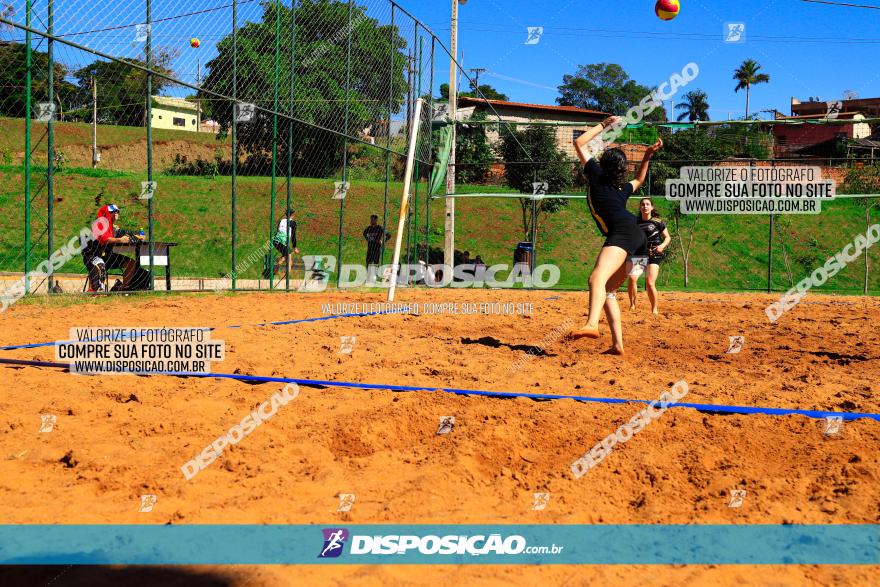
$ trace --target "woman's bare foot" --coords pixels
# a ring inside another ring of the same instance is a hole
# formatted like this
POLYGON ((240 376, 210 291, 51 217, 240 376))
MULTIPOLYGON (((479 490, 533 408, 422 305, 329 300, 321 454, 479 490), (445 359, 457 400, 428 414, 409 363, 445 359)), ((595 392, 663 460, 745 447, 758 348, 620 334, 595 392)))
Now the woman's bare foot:
POLYGON ((624 349, 621 347, 615 345, 610 348, 602 353, 603 354, 611 355, 624 356, 624 349))
POLYGON ((598 325, 594 326, 587 325, 579 329, 574 330, 569 334, 570 338, 576 340, 584 337, 589 338, 596 339, 600 337, 598 325))
POLYGON ((636 306, 635 304, 631 304, 629 308, 631 312, 636 310, 636 306))

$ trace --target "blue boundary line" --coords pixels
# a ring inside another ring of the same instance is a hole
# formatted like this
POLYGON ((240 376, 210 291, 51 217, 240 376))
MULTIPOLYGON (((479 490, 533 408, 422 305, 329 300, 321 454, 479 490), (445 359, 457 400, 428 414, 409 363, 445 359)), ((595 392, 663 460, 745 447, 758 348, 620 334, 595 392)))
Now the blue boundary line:
MULTIPOLYGON (((162 375, 167 376, 230 379, 246 382, 263 383, 295 383, 299 385, 374 390, 443 392, 458 395, 470 395, 497 398, 515 398, 519 397, 537 400, 557 400, 568 399, 581 402, 613 404, 657 404, 659 400, 653 400, 530 393, 522 392, 500 392, 459 388, 453 388, 348 382, 220 373, 172 372, 146 372, 142 375, 162 375)), ((844 412, 782 408, 707 404, 684 402, 669 403, 669 407, 689 408, 701 411, 729 414, 758 414, 779 416, 792 415, 799 415, 817 419, 836 417, 849 421, 866 418, 880 422, 880 413, 844 412)), ((31 361, 0 358, 0 364, 62 368, 69 370, 69 364, 65 363, 42 361, 31 361)))
MULTIPOLYGON (((408 311, 400 310, 387 310, 389 311, 375 312, 355 313, 332 315, 320 317, 301 319, 283 321, 259 323, 250 326, 261 327, 275 325, 286 325, 315 322, 341 318, 362 317, 389 314, 395 314, 408 313, 408 311)), ((57 345, 76 341, 52 341, 50 342, 36 343, 17 345, 0 346, 0 350, 13 350, 57 346, 57 345)), ((237 329, 247 325, 227 325, 229 326, 198 328, 192 330, 211 331, 223 328, 237 329)), ((148 329, 149 332, 160 332, 166 330, 172 327, 148 329)))

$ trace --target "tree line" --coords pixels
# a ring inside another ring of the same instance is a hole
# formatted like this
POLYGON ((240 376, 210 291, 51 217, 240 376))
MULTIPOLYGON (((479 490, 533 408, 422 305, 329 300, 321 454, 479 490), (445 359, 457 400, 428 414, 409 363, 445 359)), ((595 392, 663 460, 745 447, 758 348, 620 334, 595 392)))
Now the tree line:
MULTIPOLYGON (((406 101, 407 42, 398 26, 384 25, 367 15, 366 7, 352 6, 341 0, 303 0, 297 5, 295 34, 291 31, 294 20, 291 8, 272 2, 262 3, 262 18, 242 25, 237 32, 238 63, 237 100, 259 106, 254 120, 239 126, 238 140, 247 156, 265 161, 272 149, 274 133, 273 99, 276 83, 279 89, 278 112, 291 113, 300 122, 290 125, 284 117, 279 120, 278 160, 287 161, 290 142, 297 174, 322 177, 332 173, 342 164, 345 140, 341 103, 348 102, 348 131, 352 135, 366 128, 389 130, 389 106, 392 117, 401 113, 406 101), (283 36, 296 38, 294 68, 291 72, 290 42, 282 43, 282 54, 275 68, 276 16, 283 36), (342 27, 351 39, 352 68, 347 72, 346 61, 347 44, 338 39, 342 27), (293 84, 293 109, 289 92, 293 84)), ((76 70, 60 62, 54 63, 54 89, 58 115, 69 121, 92 121, 92 79, 97 81, 98 124, 146 126, 147 77, 145 60, 128 58, 116 60, 98 59, 76 70)), ((233 96, 233 42, 231 33, 217 43, 218 54, 205 65, 207 73, 198 91, 187 97, 201 102, 203 118, 217 122, 224 137, 232 125, 233 102, 216 96, 233 96)), ((0 43, 0 116, 20 118, 25 116, 26 45, 19 43, 0 43)), ((31 99, 34 104, 48 100, 48 53, 32 49, 32 74, 31 99)), ((153 50, 153 70, 173 78, 176 52, 160 47, 153 50)), ((153 95, 160 95, 174 85, 169 79, 155 74, 152 81, 153 95)))

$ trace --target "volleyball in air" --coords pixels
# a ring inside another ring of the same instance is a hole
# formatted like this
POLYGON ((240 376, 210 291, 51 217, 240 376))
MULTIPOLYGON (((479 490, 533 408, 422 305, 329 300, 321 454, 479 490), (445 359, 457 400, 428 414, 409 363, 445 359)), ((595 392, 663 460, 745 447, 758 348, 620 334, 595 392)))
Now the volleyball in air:
POLYGON ((199 48, 200 46, 200 40, 197 38, 193 38, 190 40, 190 44, 192 48, 199 48))
POLYGON ((680 8, 680 4, 679 0, 657 0, 655 7, 655 13, 661 20, 668 21, 673 19, 679 14, 680 8))

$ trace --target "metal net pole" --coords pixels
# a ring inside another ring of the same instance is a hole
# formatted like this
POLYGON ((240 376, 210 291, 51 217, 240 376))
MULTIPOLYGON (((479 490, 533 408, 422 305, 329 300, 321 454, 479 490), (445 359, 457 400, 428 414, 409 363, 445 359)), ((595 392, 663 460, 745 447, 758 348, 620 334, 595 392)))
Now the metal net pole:
MULTIPOLYGON (((295 114, 294 100, 295 94, 295 58, 296 36, 296 0, 291 0, 291 39, 290 62, 289 118, 288 125, 288 159, 287 174, 286 197, 286 210, 291 209, 292 201, 293 159, 293 144, 294 122, 293 118, 295 114)), ((285 290, 289 292, 290 286, 290 262, 285 266, 285 290)), ((292 244, 288 238, 287 242, 288 248, 292 250, 292 244)))
POLYGON ((237 289, 237 267, 236 258, 237 236, 237 183, 238 161, 237 122, 238 98, 238 81, 237 77, 238 69, 237 13, 238 9, 238 0, 232 0, 232 83, 231 140, 231 245, 232 282, 231 286, 233 291, 237 289))
POLYGON ((275 205, 277 173, 278 113, 280 66, 280 10, 281 4, 280 0, 276 0, 275 7, 275 59, 274 82, 273 117, 272 162, 270 192, 268 265, 269 273, 269 289, 274 289, 274 272, 273 249, 272 245, 274 229, 274 211, 275 205))
POLYGON ((380 267, 384 262, 385 245, 386 241, 384 232, 387 232, 387 213, 389 186, 391 167, 391 119, 393 112, 394 90, 394 64, 395 50, 394 43, 396 35, 395 30, 395 11, 396 5, 392 4, 391 8, 389 53, 390 53, 389 73, 390 79, 388 99, 386 142, 385 173, 382 222, 383 230, 383 234, 379 236, 381 241, 380 250, 380 267))
MULTIPOLYGON (((55 82, 54 75, 54 40, 51 35, 54 35, 54 0, 48 0, 48 30, 49 34, 48 43, 48 102, 51 106, 51 113, 47 126, 47 260, 51 257, 54 248, 53 237, 54 213, 54 162, 55 157, 54 144, 54 107, 55 101, 54 86, 55 82)), ((48 293, 52 295, 54 287, 53 266, 50 262, 48 268, 49 274, 47 288, 48 293)))
MULTIPOLYGON (((434 66, 436 39, 432 34, 431 43, 429 84, 428 105, 428 153, 433 155, 433 130, 432 123, 434 115, 433 100, 434 66)), ((425 262, 426 266, 430 265, 430 204, 432 197, 431 188, 433 184, 433 166, 428 182, 428 192, 426 196, 425 227, 425 262)))
POLYGON ((30 266, 31 222, 30 218, 31 196, 31 115, 32 105, 31 101, 32 81, 32 39, 30 30, 32 15, 32 7, 31 0, 26 0, 26 23, 29 28, 25 33, 26 53, 25 107, 24 115, 25 119, 24 181, 25 203, 24 217, 25 227, 24 285, 24 294, 28 294, 30 290, 29 276, 30 266))
MULTIPOLYGON (((348 7, 346 54, 345 110, 344 125, 344 136, 346 137, 344 143, 342 180, 346 198, 349 192, 345 189, 348 178, 348 148, 349 126, 351 79, 351 52, 352 30, 352 19, 353 1, 349 0, 348 7)), ((345 197, 340 199, 339 218, 338 242, 337 251, 337 262, 341 268, 342 262, 343 229, 345 206, 345 197)), ((341 270, 337 272, 337 289, 341 280, 341 270)))
POLYGON ((146 115, 147 137, 147 180, 149 184, 148 213, 149 264, 150 278, 150 290, 154 290, 154 252, 153 197, 152 183, 153 179, 153 145, 152 122, 152 90, 153 78, 152 69, 153 65, 152 44, 152 7, 151 0, 146 0, 146 61, 148 70, 147 77, 146 115))

